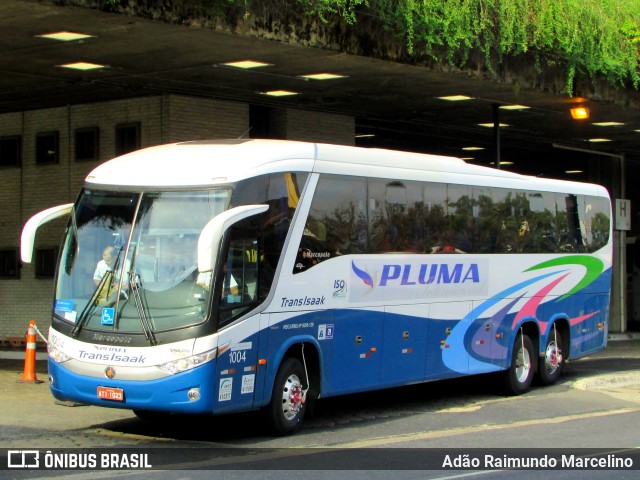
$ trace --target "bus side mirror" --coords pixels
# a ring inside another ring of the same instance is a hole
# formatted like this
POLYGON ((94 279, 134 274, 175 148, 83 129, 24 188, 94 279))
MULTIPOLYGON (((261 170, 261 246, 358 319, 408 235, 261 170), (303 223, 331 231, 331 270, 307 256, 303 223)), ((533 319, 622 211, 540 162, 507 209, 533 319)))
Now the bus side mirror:
POLYGON ((239 221, 251 216, 266 212, 270 206, 267 205, 246 205, 233 208, 222 213, 216 216, 205 225, 199 238, 197 255, 199 272, 205 272, 212 271, 216 264, 219 247, 223 236, 227 229, 239 221))
POLYGON ((34 215, 26 222, 21 235, 21 260, 25 263, 31 263, 32 259, 36 232, 41 225, 58 218, 69 215, 72 211, 74 204, 70 203, 49 208, 34 215))

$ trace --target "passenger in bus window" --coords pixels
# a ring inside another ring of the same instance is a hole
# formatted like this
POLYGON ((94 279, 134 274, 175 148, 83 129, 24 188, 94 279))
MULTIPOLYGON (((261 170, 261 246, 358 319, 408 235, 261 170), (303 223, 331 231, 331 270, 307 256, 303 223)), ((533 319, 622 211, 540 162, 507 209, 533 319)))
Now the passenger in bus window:
POLYGON ((102 254, 102 258, 97 264, 93 277, 94 282, 97 287, 100 283, 100 282, 104 276, 108 271, 112 271, 115 263, 116 258, 114 254, 114 247, 109 246, 104 249, 102 254))
MULTIPOLYGON (((117 271, 115 273, 115 278, 119 281, 119 270, 118 257, 115 247, 111 246, 107 246, 103 251, 101 260, 97 263, 95 271, 94 270, 93 281, 97 287, 107 272, 114 271, 114 267, 117 271)), ((126 274, 127 276, 130 270, 130 264, 129 260, 126 260, 126 274)), ((127 286, 128 282, 126 275, 125 277, 124 285, 127 286)))
MULTIPOLYGON (((114 295, 118 288, 119 277, 118 262, 119 257, 114 246, 108 246, 103 251, 101 260, 97 263, 93 278, 94 283, 98 288, 95 290, 99 290, 97 300, 98 305, 112 305, 116 300, 114 295), (113 276, 106 281, 104 285, 100 286, 108 272, 114 272, 113 276)), ((125 277, 120 294, 120 299, 127 299, 128 279, 125 277)), ((127 259, 126 264, 126 275, 130 270, 130 263, 127 259)))

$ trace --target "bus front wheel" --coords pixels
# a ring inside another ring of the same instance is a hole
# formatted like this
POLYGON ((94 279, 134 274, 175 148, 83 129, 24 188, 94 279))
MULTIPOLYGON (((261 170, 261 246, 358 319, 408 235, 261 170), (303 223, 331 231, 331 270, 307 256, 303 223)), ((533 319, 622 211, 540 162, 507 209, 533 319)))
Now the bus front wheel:
POLYGON ((292 434, 300 428, 306 409, 306 405, 304 401, 304 392, 305 388, 303 382, 306 377, 303 365, 297 358, 286 358, 283 362, 278 371, 274 385, 271 401, 268 407, 268 416, 271 426, 276 434, 283 435, 292 434))
POLYGON ((519 395, 527 392, 531 386, 534 374, 534 364, 533 362, 536 357, 532 342, 529 337, 520 331, 516 336, 512 352, 511 365, 503 374, 504 385, 506 393, 510 395, 519 395))

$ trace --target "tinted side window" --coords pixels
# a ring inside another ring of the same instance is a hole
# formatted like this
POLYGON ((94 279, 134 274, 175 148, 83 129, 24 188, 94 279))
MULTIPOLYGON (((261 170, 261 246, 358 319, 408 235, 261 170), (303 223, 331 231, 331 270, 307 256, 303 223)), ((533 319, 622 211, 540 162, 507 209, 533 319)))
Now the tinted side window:
POLYGON ((496 200, 504 197, 498 189, 486 187, 473 187, 474 206, 473 204, 474 230, 473 232, 474 238, 475 253, 490 253, 502 251, 503 247, 499 242, 503 227, 502 220, 498 214, 498 210, 499 206, 496 200))
POLYGON ((256 305, 266 296, 271 286, 272 276, 268 278, 260 277, 262 253, 259 249, 259 232, 253 217, 237 223, 228 232, 229 239, 225 259, 218 274, 215 293, 220 295, 219 300, 219 312, 218 327, 222 326, 243 314, 256 305))
POLYGON ((448 210, 447 199, 447 186, 444 184, 426 183, 424 187, 424 205, 423 214, 424 218, 425 246, 427 252, 434 252, 449 243, 448 234, 448 227, 447 214, 448 210))
POLYGON ((609 239, 610 225, 610 216, 609 203, 606 199, 598 197, 580 197, 578 210, 580 215, 580 224, 582 232, 582 239, 588 252, 594 252, 606 245, 609 239))
POLYGON ((365 253, 367 249, 366 178, 323 175, 318 182, 299 248, 298 254, 294 268, 294 273, 301 272, 322 261, 327 260, 337 255, 365 253))
POLYGON ((460 185, 427 183, 424 190, 424 199, 425 239, 426 251, 432 253, 458 253, 471 252, 473 248, 473 203, 470 187, 460 185))
POLYGON ((404 181, 377 179, 368 179, 368 192, 370 253, 395 252, 423 252, 423 245, 422 190, 420 184, 404 181))
POLYGON ((558 194, 556 198, 557 209, 556 216, 556 221, 558 233, 559 243, 558 247, 560 252, 565 253, 571 253, 581 251, 582 241, 581 233, 579 227, 579 223, 577 207, 577 196, 571 195, 558 194))
POLYGON ((302 271, 322 261, 341 254, 400 252, 433 253, 560 253, 593 252, 603 247, 609 241, 610 219, 609 203, 606 198, 490 187, 424 182, 413 182, 375 178, 366 180, 354 177, 324 176, 319 181, 298 254, 298 259, 294 272, 302 271))
POLYGON ((261 244, 262 260, 260 274, 260 287, 265 289, 272 284, 275 273, 290 226, 294 214, 299 202, 300 193, 308 174, 279 173, 269 175, 266 191, 266 198, 262 203, 269 205, 269 210, 262 216, 260 229, 262 233, 261 238, 261 244))

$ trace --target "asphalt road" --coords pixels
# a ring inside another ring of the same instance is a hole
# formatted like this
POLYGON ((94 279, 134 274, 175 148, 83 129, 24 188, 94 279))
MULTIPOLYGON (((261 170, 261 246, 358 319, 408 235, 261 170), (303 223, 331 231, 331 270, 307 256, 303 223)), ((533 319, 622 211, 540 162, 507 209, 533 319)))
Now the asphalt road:
MULTIPOLYGON (((48 389, 46 363, 38 360, 36 375, 43 383, 21 383, 24 361, 0 359, 0 448, 61 449, 122 448, 135 451, 149 447, 181 452, 180 461, 168 456, 169 463, 187 468, 205 464, 209 471, 230 468, 233 474, 224 478, 243 478, 237 465, 257 465, 263 467, 261 478, 270 478, 274 468, 284 467, 289 473, 314 462, 316 474, 323 467, 353 467, 353 455, 342 463, 333 453, 329 461, 317 456, 319 450, 359 452, 358 465, 377 470, 383 465, 400 466, 397 479, 406 477, 406 454, 415 462, 415 450, 439 454, 467 449, 471 452, 480 446, 498 449, 529 448, 591 448, 626 451, 640 447, 640 436, 634 427, 640 423, 640 340, 610 342, 606 350, 568 364, 561 381, 552 387, 536 388, 521 397, 504 397, 497 394, 490 376, 480 376, 327 399, 319 401, 300 432, 292 437, 270 437, 264 429, 257 414, 216 417, 172 417, 159 424, 142 422, 129 411, 88 406, 71 406, 55 402, 48 389), (234 448, 231 458, 220 454, 234 448)), ((451 478, 454 472, 436 472, 432 478, 451 478)), ((619 471, 619 475, 611 478, 638 478, 619 471)), ((553 470, 554 478, 568 478, 562 472, 553 470)), ((83 478, 103 478, 95 471, 83 478)), ((194 475, 174 478, 211 478, 194 475)), ((11 478, 28 478, 12 473, 11 478)))

